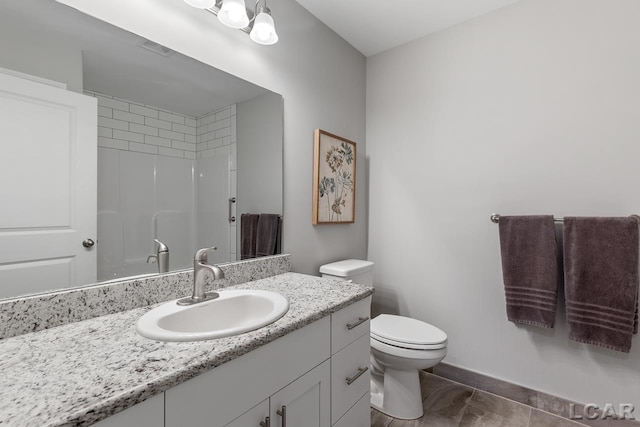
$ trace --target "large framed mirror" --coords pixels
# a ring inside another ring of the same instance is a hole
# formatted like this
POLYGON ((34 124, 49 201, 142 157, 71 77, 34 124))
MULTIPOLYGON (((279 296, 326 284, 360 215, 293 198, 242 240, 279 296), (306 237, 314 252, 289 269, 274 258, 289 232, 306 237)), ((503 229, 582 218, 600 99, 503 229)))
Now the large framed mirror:
MULTIPOLYGON (((4 202, 0 214, 0 299, 150 274, 190 268, 197 248, 218 247, 209 253, 210 263, 223 263, 256 256, 256 250, 242 249, 256 240, 240 234, 243 213, 270 220, 277 230, 272 240, 279 243, 283 203, 283 97, 51 0, 20 0, 0 4, 0 121, 4 133, 0 148, 0 197, 4 202), (168 246, 168 264, 161 253, 168 246)), ((279 253, 278 243, 267 251, 257 251, 258 256, 279 253)), ((256 234, 256 226, 244 230, 256 234)))

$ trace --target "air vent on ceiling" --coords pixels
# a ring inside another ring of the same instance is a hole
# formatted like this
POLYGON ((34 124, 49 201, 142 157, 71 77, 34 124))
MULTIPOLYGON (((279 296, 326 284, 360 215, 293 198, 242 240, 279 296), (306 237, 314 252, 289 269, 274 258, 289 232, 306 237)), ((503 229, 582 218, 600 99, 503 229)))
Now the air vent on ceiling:
POLYGON ((152 52, 166 57, 170 56, 173 52, 171 49, 149 40, 144 39, 137 45, 140 47, 152 52))

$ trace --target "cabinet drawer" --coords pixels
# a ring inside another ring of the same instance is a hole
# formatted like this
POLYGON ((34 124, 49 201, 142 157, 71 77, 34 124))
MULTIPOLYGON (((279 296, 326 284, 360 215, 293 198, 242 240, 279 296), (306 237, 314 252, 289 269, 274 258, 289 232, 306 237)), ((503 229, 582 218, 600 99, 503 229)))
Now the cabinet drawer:
POLYGON ((363 395, 369 391, 370 385, 370 373, 369 369, 370 357, 370 336, 367 334, 362 336, 336 354, 331 359, 331 380, 332 424, 341 418, 363 395))
POLYGON ((333 427, 371 427, 371 417, 370 394, 366 393, 333 427))
POLYGON ((371 297, 367 297, 331 315, 331 350, 333 355, 355 340, 363 335, 369 335, 369 324, 371 297))

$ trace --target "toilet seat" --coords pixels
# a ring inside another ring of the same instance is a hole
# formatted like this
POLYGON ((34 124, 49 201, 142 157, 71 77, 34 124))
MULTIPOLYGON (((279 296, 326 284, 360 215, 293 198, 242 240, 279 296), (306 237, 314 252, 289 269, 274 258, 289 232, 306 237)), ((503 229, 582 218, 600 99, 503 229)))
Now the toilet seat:
POLYGON ((447 341, 441 343, 435 344, 417 344, 405 343, 388 339, 383 338, 371 333, 371 339, 372 339, 390 346, 414 350, 435 350, 447 347, 447 341))
POLYGON ((406 348, 388 344, 370 337, 370 343, 372 352, 379 352, 389 356, 398 357, 409 360, 424 360, 441 359, 446 355, 447 351, 446 345, 436 349, 423 350, 406 348))
POLYGON ((402 316, 382 314, 371 320, 370 325, 370 331, 372 339, 390 346, 415 350, 435 350, 447 347, 447 335, 443 331, 436 327, 425 322, 402 316))

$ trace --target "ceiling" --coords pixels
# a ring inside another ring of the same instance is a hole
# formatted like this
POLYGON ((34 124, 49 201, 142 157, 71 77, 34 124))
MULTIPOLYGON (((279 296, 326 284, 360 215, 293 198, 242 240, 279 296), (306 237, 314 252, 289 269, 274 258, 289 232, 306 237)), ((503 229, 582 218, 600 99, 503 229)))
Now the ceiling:
POLYGON ((193 117, 199 117, 231 104, 248 100, 267 92, 267 90, 185 56, 175 52, 166 57, 144 49, 139 46, 145 39, 50 0, 22 0, 2 2, 0 24, 15 23, 23 31, 36 32, 39 38, 55 42, 82 52, 83 88, 193 117))
POLYGON ((370 56, 444 29, 514 3, 520 0, 319 0, 296 0, 305 8, 366 56, 370 56))

